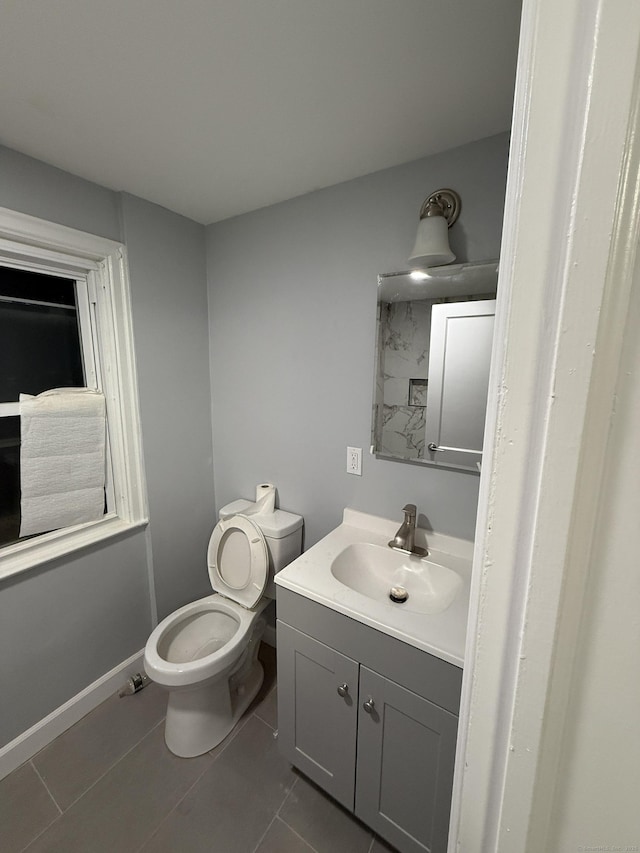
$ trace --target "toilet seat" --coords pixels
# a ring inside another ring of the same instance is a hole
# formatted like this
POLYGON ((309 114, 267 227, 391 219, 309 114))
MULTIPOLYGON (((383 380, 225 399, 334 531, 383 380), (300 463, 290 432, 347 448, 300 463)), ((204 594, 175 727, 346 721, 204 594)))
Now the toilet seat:
POLYGON ((218 522, 210 538, 207 557, 209 576, 213 589, 221 595, 238 603, 247 609, 251 609, 259 602, 267 585, 269 562, 268 550, 265 538, 259 526, 245 515, 237 514, 228 519, 218 522))

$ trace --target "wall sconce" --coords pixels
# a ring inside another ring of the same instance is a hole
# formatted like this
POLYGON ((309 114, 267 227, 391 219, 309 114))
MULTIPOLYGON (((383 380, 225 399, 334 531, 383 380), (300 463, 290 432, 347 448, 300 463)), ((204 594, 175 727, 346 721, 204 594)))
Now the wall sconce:
POLYGON ((461 200, 459 195, 451 189, 440 189, 429 196, 424 202, 420 211, 420 218, 415 245, 409 259, 409 265, 413 268, 429 267, 449 263, 456 259, 450 247, 448 237, 448 230, 456 221, 459 215, 461 207, 461 200))

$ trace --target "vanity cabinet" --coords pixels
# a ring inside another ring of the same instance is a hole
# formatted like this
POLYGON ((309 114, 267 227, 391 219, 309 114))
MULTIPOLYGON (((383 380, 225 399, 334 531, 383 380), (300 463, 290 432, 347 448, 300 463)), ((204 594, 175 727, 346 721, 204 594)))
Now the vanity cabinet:
POLYGON ((439 707, 423 697, 365 667, 361 667, 358 723, 355 815, 402 851, 446 851, 448 832, 458 717, 439 707), (366 711, 372 701, 374 707, 366 711))
POLYGON ((446 852, 461 679, 461 669, 290 591, 278 589, 277 649, 278 653, 278 724, 280 749, 289 761, 402 853, 446 852))
POLYGON ((354 810, 354 773, 356 754, 359 667, 355 661, 282 622, 277 621, 278 672, 278 736, 281 749, 289 760, 349 810, 354 810))

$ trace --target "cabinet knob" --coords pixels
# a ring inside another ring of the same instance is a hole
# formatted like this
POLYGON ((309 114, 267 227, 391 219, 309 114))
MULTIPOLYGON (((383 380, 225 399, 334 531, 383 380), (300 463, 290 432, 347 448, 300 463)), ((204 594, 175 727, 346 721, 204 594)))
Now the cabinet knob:
POLYGON ((339 696, 344 697, 348 694, 348 692, 349 688, 347 683, 344 683, 337 687, 337 692, 339 696))
POLYGON ((372 697, 369 697, 368 700, 363 703, 363 708, 366 713, 371 714, 373 711, 375 704, 375 703, 372 697))

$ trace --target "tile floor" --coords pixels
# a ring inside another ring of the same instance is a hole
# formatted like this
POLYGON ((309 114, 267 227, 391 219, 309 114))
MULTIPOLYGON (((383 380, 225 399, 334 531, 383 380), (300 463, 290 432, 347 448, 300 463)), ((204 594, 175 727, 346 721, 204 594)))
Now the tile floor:
POLYGON ((114 695, 0 783, 0 850, 4 853, 113 853, 312 853, 381 853, 393 850, 297 772, 279 754, 275 737, 276 719, 275 656, 272 648, 263 644, 260 655, 265 668, 265 682, 260 693, 234 731, 223 743, 202 757, 185 760, 173 756, 164 745, 163 728, 166 695, 153 683, 138 694, 121 699, 114 695))

